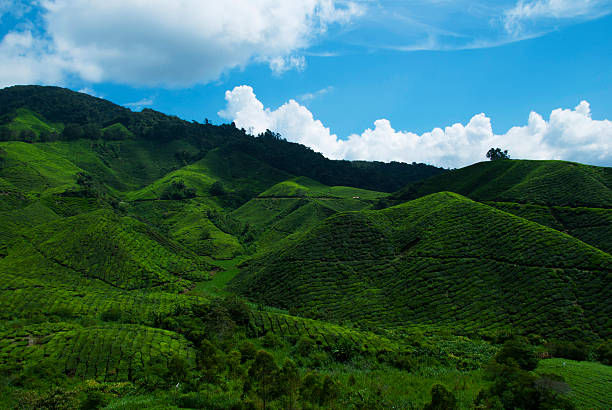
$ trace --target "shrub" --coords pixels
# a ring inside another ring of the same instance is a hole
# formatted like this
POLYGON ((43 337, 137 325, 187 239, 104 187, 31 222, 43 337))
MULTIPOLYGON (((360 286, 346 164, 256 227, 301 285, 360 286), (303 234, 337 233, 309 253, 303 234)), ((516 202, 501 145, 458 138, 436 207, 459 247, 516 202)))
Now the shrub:
POLYGON ((239 346, 239 351, 241 355, 241 363, 244 363, 243 364, 247 361, 254 359, 257 352, 257 350, 255 346, 252 342, 247 341, 243 341, 239 346))
POLYGON ((437 384, 432 387, 431 391, 432 401, 425 406, 425 410, 452 410, 457 408, 457 404, 456 399, 452 392, 451 392, 442 385, 441 384, 437 384))
POLYGON ((231 318, 237 325, 242 326, 247 326, 250 321, 250 316, 251 310, 249 306, 241 299, 233 295, 229 295, 224 298, 223 303, 231 318))
POLYGON ((582 361, 587 360, 588 354, 588 348, 586 344, 582 342, 554 341, 553 341, 546 344, 546 347, 551 355, 555 357, 567 358, 573 360, 582 361))
POLYGON ((602 363, 608 365, 612 365, 612 340, 608 340, 598 346, 596 350, 597 359, 602 363))
POLYGON ((268 331, 264 336, 262 341, 262 345, 265 347, 270 348, 275 348, 280 347, 284 344, 282 340, 279 335, 271 331, 268 331))
POLYGON ((193 198, 197 195, 195 189, 187 187, 183 180, 175 180, 161 193, 161 199, 180 200, 189 198, 193 198))
POLYGON ((358 353, 358 349, 354 342, 347 338, 340 338, 338 342, 331 347, 331 354, 334 359, 339 362, 345 362, 349 360, 353 357, 358 353))
POLYGON ((94 390, 86 392, 85 396, 80 405, 81 410, 95 410, 99 409, 103 407, 107 404, 107 399, 105 395, 99 391, 94 390))
POLYGON ((223 185, 220 181, 216 181, 210 186, 209 190, 209 194, 212 196, 222 196, 226 194, 226 191, 223 185))
POLYGON ((516 337, 505 342, 501 349, 495 357, 495 362, 511 366, 516 365, 524 370, 530 371, 536 369, 538 362, 538 358, 533 347, 529 344, 525 338, 520 337, 516 337))
POLYGON ((265 409, 268 402, 279 396, 279 390, 277 384, 278 374, 277 376, 278 368, 271 354, 262 350, 257 352, 255 359, 248 372, 249 380, 251 384, 249 387, 253 388, 263 402, 263 408, 265 409))
POLYGON ((118 305, 113 305, 101 313, 101 318, 103 321, 112 322, 116 322, 120 320, 121 316, 121 311, 118 305))
POLYGON ((316 405, 323 406, 327 405, 339 396, 340 389, 340 385, 328 375, 322 376, 315 372, 308 372, 302 380, 300 390, 300 395, 302 399, 316 405))
POLYGON ((308 357, 316 348, 316 344, 314 340, 306 335, 302 335, 298 341, 296 345, 296 350, 300 356, 304 357, 308 357))

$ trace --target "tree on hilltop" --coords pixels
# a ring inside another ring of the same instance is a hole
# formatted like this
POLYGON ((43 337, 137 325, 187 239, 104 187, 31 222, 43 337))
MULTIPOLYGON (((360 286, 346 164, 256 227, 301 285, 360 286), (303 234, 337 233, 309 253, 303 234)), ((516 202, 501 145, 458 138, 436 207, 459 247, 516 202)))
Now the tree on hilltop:
POLYGON ((486 157, 490 159, 492 161, 502 159, 510 159, 510 157, 507 150, 502 151, 500 148, 492 148, 486 153, 486 157))

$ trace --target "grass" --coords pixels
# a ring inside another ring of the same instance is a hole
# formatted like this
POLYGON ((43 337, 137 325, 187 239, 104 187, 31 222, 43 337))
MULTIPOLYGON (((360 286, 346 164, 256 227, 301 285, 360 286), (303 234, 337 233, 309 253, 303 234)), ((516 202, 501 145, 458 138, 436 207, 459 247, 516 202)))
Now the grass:
POLYGON ((208 295, 221 296, 231 294, 225 288, 228 282, 237 274, 239 270, 237 266, 242 260, 242 257, 223 261, 219 260, 214 262, 214 265, 220 268, 219 270, 213 268, 211 272, 211 280, 197 283, 190 294, 207 296, 208 295))
MULTIPOLYGON (((363 407, 414 409, 422 408, 432 400, 430 392, 433 385, 440 383, 444 385, 456 396, 458 409, 473 409, 473 402, 481 388, 486 385, 480 371, 462 371, 447 369, 426 369, 413 373, 403 372, 396 369, 383 369, 372 371, 356 371, 351 373, 355 381, 354 388, 356 392, 354 400, 361 403, 363 407), (368 400, 361 400, 360 393, 363 397, 366 391, 371 392, 373 397, 368 400)), ((338 374, 343 383, 348 384, 349 374, 338 374)))

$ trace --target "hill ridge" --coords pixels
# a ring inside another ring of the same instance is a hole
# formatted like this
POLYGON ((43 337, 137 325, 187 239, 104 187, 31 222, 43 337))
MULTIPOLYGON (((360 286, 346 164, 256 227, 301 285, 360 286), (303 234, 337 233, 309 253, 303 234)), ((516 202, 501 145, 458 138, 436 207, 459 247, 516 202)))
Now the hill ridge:
MULTIPOLYGON (((527 314, 527 301, 540 293, 552 298, 551 289, 541 288, 548 281, 552 281, 558 291, 567 285, 555 272, 562 272, 579 292, 565 288, 560 294, 565 308, 558 325, 548 325, 550 334, 563 334, 568 323, 583 323, 585 333, 595 323, 581 317, 572 307, 575 302, 586 303, 581 288, 590 290, 592 299, 603 298, 612 278, 612 256, 563 233, 446 191, 379 211, 367 211, 337 214, 325 220, 281 250, 257 256, 244 264, 241 271, 230 284, 231 288, 251 298, 285 308, 297 309, 304 314, 309 314, 308 306, 317 305, 330 313, 319 313, 323 319, 339 318, 404 326, 410 323, 430 323, 429 319, 408 318, 407 312, 414 309, 426 318, 439 308, 446 312, 435 320, 469 327, 471 319, 449 309, 453 304, 468 312, 476 312, 478 301, 466 291, 482 293, 506 306, 507 310, 482 321, 483 328, 506 321, 533 331, 537 314, 527 314), (449 301, 439 300, 440 306, 436 308, 418 301, 438 294, 430 285, 421 287, 417 279, 453 289, 449 301), (531 282, 534 289, 523 288, 520 295, 510 294, 509 281, 517 280, 522 287, 531 282), (484 220, 491 220, 497 230, 484 235, 475 228, 484 220), (460 271, 484 285, 474 287, 471 280, 462 277, 460 271), (351 304, 357 304, 362 313, 353 312, 351 304), (515 317, 514 310, 521 311, 526 317, 515 317), (514 243, 504 241, 507 236, 515 238, 514 243), (405 306, 407 296, 415 299, 405 306), (367 301, 358 295, 370 294, 367 301)), ((552 317, 552 307, 541 301, 542 315, 552 317)), ((608 331, 596 326, 596 333, 608 331)))

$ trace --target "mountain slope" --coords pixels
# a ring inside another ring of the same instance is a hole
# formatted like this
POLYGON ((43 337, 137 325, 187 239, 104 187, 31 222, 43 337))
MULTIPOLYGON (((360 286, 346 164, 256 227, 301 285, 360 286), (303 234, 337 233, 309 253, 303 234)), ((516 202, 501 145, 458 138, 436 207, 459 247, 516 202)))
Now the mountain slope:
POLYGON ((76 180, 76 173, 84 171, 72 163, 58 155, 46 152, 33 145, 20 142, 6 142, 0 144, 0 148, 3 152, 3 159, 0 168, 0 177, 25 192, 43 192, 60 188, 65 188, 75 184, 76 180))
POLYGON ((605 302, 612 283, 612 257, 565 234, 451 193, 439 193, 384 210, 339 214, 328 219, 284 249, 259 256, 246 263, 239 275, 230 284, 232 289, 254 300, 328 319, 354 321, 364 325, 403 326, 415 323, 442 325, 482 331, 498 330, 511 326, 525 333, 577 337, 592 333, 602 336, 610 335, 610 305, 605 302))
POLYGON ((569 207, 551 206, 547 206, 501 202, 487 202, 487 204, 501 210, 541 224, 568 234, 605 252, 612 255, 612 209, 579 207, 575 208, 569 207))
POLYGON ((491 201, 525 203, 562 206, 583 206, 605 208, 612 208, 612 168, 606 168, 561 161, 503 160, 482 162, 408 185, 390 197, 396 200, 410 200, 436 192, 451 191, 479 201, 491 201))
POLYGON ((308 230, 324 219, 340 212, 363 210, 371 206, 373 201, 385 195, 384 193, 349 187, 330 187, 306 177, 297 177, 279 183, 271 187, 239 208, 232 212, 232 216, 243 223, 248 224, 256 238, 259 250, 274 247, 284 246, 280 240, 308 230))
MULTIPOLYGON (((99 98, 57 87, 16 86, 0 89, 0 140, 39 142, 88 141, 105 165, 125 178, 123 184, 136 183, 141 188, 168 173, 203 158, 208 151, 217 148, 224 148, 230 152, 239 152, 288 174, 309 177, 331 186, 352 186, 386 192, 395 191, 407 183, 441 173, 443 169, 423 164, 413 164, 331 160, 305 146, 285 141, 277 135, 268 132, 258 137, 251 136, 231 125, 218 126, 186 121, 148 109, 137 113, 99 98)), ((79 163, 79 156, 64 147, 68 159, 91 173, 101 172, 100 164, 90 160, 79 163), (87 168, 86 163, 93 164, 95 168, 87 168)))
POLYGON ((207 278, 206 265, 185 250, 159 236, 144 225, 129 218, 120 218, 108 210, 99 210, 93 212, 56 220, 28 229, 21 229, 19 239, 8 244, 7 256, 0 262, 0 270, 13 273, 21 271, 28 277, 44 277, 52 273, 54 269, 67 272, 65 280, 70 280, 70 274, 92 279, 98 279, 111 286, 124 289, 133 289, 172 284, 179 286, 188 284, 187 279, 201 280, 207 278), (52 267, 56 264, 62 267, 52 267))

